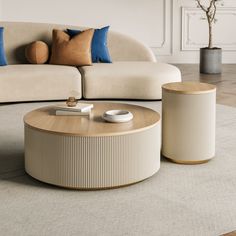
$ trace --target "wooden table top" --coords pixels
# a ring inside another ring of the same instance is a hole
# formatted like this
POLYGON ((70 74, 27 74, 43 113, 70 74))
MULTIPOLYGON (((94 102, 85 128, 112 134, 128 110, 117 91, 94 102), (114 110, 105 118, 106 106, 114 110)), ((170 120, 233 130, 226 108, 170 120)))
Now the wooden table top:
POLYGON ((155 111, 151 109, 140 106, 128 104, 119 103, 103 102, 93 102, 94 106, 90 116, 55 116, 55 107, 51 106, 43 107, 32 111, 26 114, 24 118, 24 123, 31 128, 46 132, 54 133, 63 135, 90 136, 112 136, 133 133, 141 131, 150 128, 156 124, 160 121, 160 115, 155 111), (120 123, 110 123, 103 120, 102 116, 105 111, 110 110, 117 110, 115 109, 123 110, 127 110, 131 112, 134 116, 132 120, 128 122, 120 123))
POLYGON ((192 81, 188 81, 184 82, 176 82, 164 84, 162 87, 162 89, 166 91, 171 93, 188 94, 199 94, 212 92, 216 90, 216 86, 211 84, 205 83, 196 82, 192 81))

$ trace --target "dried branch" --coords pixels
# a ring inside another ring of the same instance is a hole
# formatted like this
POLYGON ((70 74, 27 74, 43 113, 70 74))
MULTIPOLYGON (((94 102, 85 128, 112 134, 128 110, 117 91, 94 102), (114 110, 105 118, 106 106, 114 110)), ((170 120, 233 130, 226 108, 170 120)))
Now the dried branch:
POLYGON ((207 12, 207 9, 201 4, 200 0, 196 0, 198 4, 199 7, 205 12, 207 12))
POLYGON ((215 18, 216 12, 216 1, 213 1, 213 8, 214 8, 212 17, 211 22, 213 22, 215 18))
POLYGON ((208 12, 210 12, 212 7, 215 3, 215 0, 211 0, 210 3, 209 7, 207 9, 208 12))
POLYGON ((211 48, 212 48, 212 30, 213 24, 215 21, 216 10, 217 8, 216 2, 218 2, 221 0, 209 0, 209 4, 208 6, 204 6, 201 2, 201 0, 196 0, 197 3, 200 8, 205 12, 208 23, 209 33, 209 40, 208 47, 211 48))

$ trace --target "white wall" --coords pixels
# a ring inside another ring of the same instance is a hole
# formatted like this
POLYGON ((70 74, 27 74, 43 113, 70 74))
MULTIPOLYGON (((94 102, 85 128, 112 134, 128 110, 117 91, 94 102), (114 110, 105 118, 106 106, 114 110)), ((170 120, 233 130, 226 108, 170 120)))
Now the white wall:
POLYGON ((0 19, 2 19, 2 4, 3 6, 2 0, 0 0, 0 19))
MULTIPOLYGON (((157 56, 158 60, 176 63, 197 63, 199 59, 198 48, 207 45, 207 26, 205 21, 201 20, 202 12, 196 8, 195 0, 66 0, 0 0, 0 20, 11 21, 21 21, 44 22, 100 27, 106 25, 111 25, 111 29, 125 33, 137 38, 151 47, 157 56)), ((224 48, 223 57, 223 63, 236 63, 236 28, 234 25, 236 22, 236 0, 224 0, 224 6, 219 9, 217 18, 219 18, 214 30, 214 41, 216 46, 224 48)))

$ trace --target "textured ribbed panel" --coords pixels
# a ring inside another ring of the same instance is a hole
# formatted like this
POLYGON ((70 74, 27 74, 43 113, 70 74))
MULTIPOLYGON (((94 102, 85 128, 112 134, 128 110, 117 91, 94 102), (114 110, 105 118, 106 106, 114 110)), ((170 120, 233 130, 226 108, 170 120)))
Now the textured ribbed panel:
POLYGON ((199 94, 197 95, 170 93, 163 90, 162 111, 162 154, 167 157, 176 161, 183 162, 197 162, 211 159, 215 154, 215 122, 216 116, 216 92, 213 90, 208 93, 199 94))
POLYGON ((94 137, 66 136, 53 134, 25 127, 25 167, 27 172, 34 177, 42 181, 53 184, 67 187, 78 188, 101 188, 112 187, 134 183, 149 177, 159 170, 160 164, 160 123, 147 130, 127 135, 114 136, 94 137))

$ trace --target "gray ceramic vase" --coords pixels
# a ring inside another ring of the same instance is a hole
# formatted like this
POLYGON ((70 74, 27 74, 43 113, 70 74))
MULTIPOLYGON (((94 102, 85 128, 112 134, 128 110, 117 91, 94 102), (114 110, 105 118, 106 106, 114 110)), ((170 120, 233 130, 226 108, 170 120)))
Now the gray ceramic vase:
POLYGON ((201 48, 200 51, 200 73, 209 74, 217 74, 221 73, 222 69, 221 70, 222 64, 222 49, 220 48, 211 48, 213 49, 205 48, 201 48))

